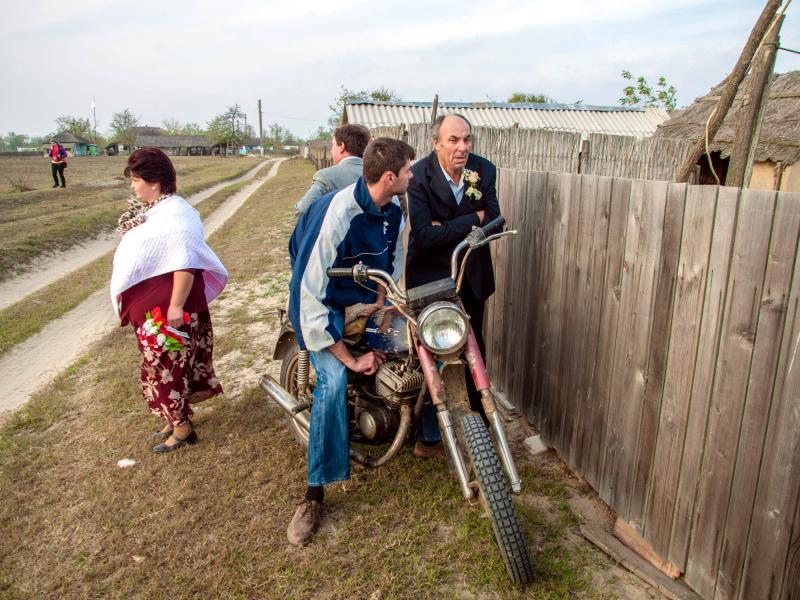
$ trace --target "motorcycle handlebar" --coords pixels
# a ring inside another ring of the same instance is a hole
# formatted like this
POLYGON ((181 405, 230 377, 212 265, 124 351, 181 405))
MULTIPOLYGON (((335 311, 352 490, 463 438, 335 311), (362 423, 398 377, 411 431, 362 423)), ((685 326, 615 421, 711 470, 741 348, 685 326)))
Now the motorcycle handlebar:
POLYGON ((506 222, 505 218, 502 215, 485 225, 481 227, 481 229, 485 236, 489 236, 496 229, 501 231, 506 222))
POLYGON ((329 267, 326 272, 329 277, 353 277, 353 268, 337 268, 329 267))

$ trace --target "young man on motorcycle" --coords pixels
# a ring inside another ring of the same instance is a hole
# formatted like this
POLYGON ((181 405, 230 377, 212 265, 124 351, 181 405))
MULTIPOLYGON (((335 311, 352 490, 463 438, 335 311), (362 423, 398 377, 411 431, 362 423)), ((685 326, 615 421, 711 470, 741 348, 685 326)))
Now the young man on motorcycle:
POLYGON ((360 303, 382 306, 385 292, 374 284, 363 285, 343 278, 329 279, 326 272, 329 267, 351 267, 359 263, 389 272, 397 280, 402 273, 404 260, 401 233, 404 225, 402 211, 395 195, 404 194, 412 177, 411 162, 415 157, 414 149, 403 141, 379 137, 368 145, 363 158, 363 176, 353 185, 325 196, 314 203, 298 222, 289 244, 292 267, 289 313, 299 347, 309 351, 316 375, 308 448, 308 488, 287 529, 287 538, 292 545, 301 546, 309 542, 319 526, 323 504, 323 485, 349 479, 349 434, 346 395, 348 370, 372 375, 383 362, 383 354, 374 351, 355 358, 342 340, 345 308, 360 303))
MULTIPOLYGON (((434 122, 433 141, 434 151, 414 164, 412 171, 414 177, 408 189, 408 204, 410 228, 406 281, 406 288, 412 288, 450 276, 450 256, 457 244, 463 240, 473 227, 487 224, 501 215, 496 192, 496 167, 488 160, 471 152, 473 142, 471 124, 461 114, 440 115, 434 122)), ((469 255, 460 295, 481 352, 485 357, 485 346, 482 334, 484 303, 495 290, 490 248, 486 246, 469 255)), ((428 398, 423 415, 423 423, 414 454, 420 457, 428 457, 443 453, 434 410, 428 398)), ((466 382, 471 408, 485 417, 480 395, 466 367, 466 382)))

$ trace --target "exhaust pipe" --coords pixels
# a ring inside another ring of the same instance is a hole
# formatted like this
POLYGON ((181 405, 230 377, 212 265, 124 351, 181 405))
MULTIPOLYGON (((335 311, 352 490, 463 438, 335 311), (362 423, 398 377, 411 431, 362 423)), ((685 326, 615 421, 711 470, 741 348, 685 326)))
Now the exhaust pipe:
POLYGON ((277 403, 282 409, 302 427, 308 432, 310 429, 310 423, 307 417, 302 411, 295 413, 294 409, 299 405, 296 399, 291 395, 270 375, 264 374, 259 382, 261 386, 273 401, 277 403))

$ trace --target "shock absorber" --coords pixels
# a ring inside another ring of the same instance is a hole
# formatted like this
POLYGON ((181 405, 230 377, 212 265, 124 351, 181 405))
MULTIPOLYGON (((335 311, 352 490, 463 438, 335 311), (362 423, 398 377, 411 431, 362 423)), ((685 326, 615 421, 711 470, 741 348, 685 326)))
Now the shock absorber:
POLYGON ((309 352, 306 350, 299 350, 298 353, 297 378, 297 391, 299 397, 305 394, 308 385, 309 377, 309 352))

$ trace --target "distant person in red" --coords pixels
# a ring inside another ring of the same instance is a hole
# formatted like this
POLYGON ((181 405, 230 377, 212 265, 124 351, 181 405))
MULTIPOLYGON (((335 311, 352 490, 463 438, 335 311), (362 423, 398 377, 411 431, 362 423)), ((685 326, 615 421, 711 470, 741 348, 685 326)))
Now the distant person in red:
POLYGON ((176 172, 169 158, 157 148, 142 148, 130 154, 124 173, 130 180, 135 197, 130 199, 128 210, 120 217, 118 230, 123 235, 114 257, 110 289, 113 306, 123 325, 132 324, 142 358, 140 373, 142 394, 152 413, 162 418, 166 425, 152 437, 165 441, 152 449, 157 453, 170 452, 198 440, 191 418, 193 412, 190 405, 223 393, 213 367, 213 331, 208 305, 223 289, 228 279, 227 271, 204 239, 203 225, 198 212, 176 193, 176 172))
POLYGON ((60 177, 60 187, 65 189, 66 185, 64 175, 64 171, 67 165, 67 153, 66 149, 54 140, 51 140, 48 154, 51 159, 51 172, 54 183, 52 187, 55 188, 59 187, 58 177, 60 177))

